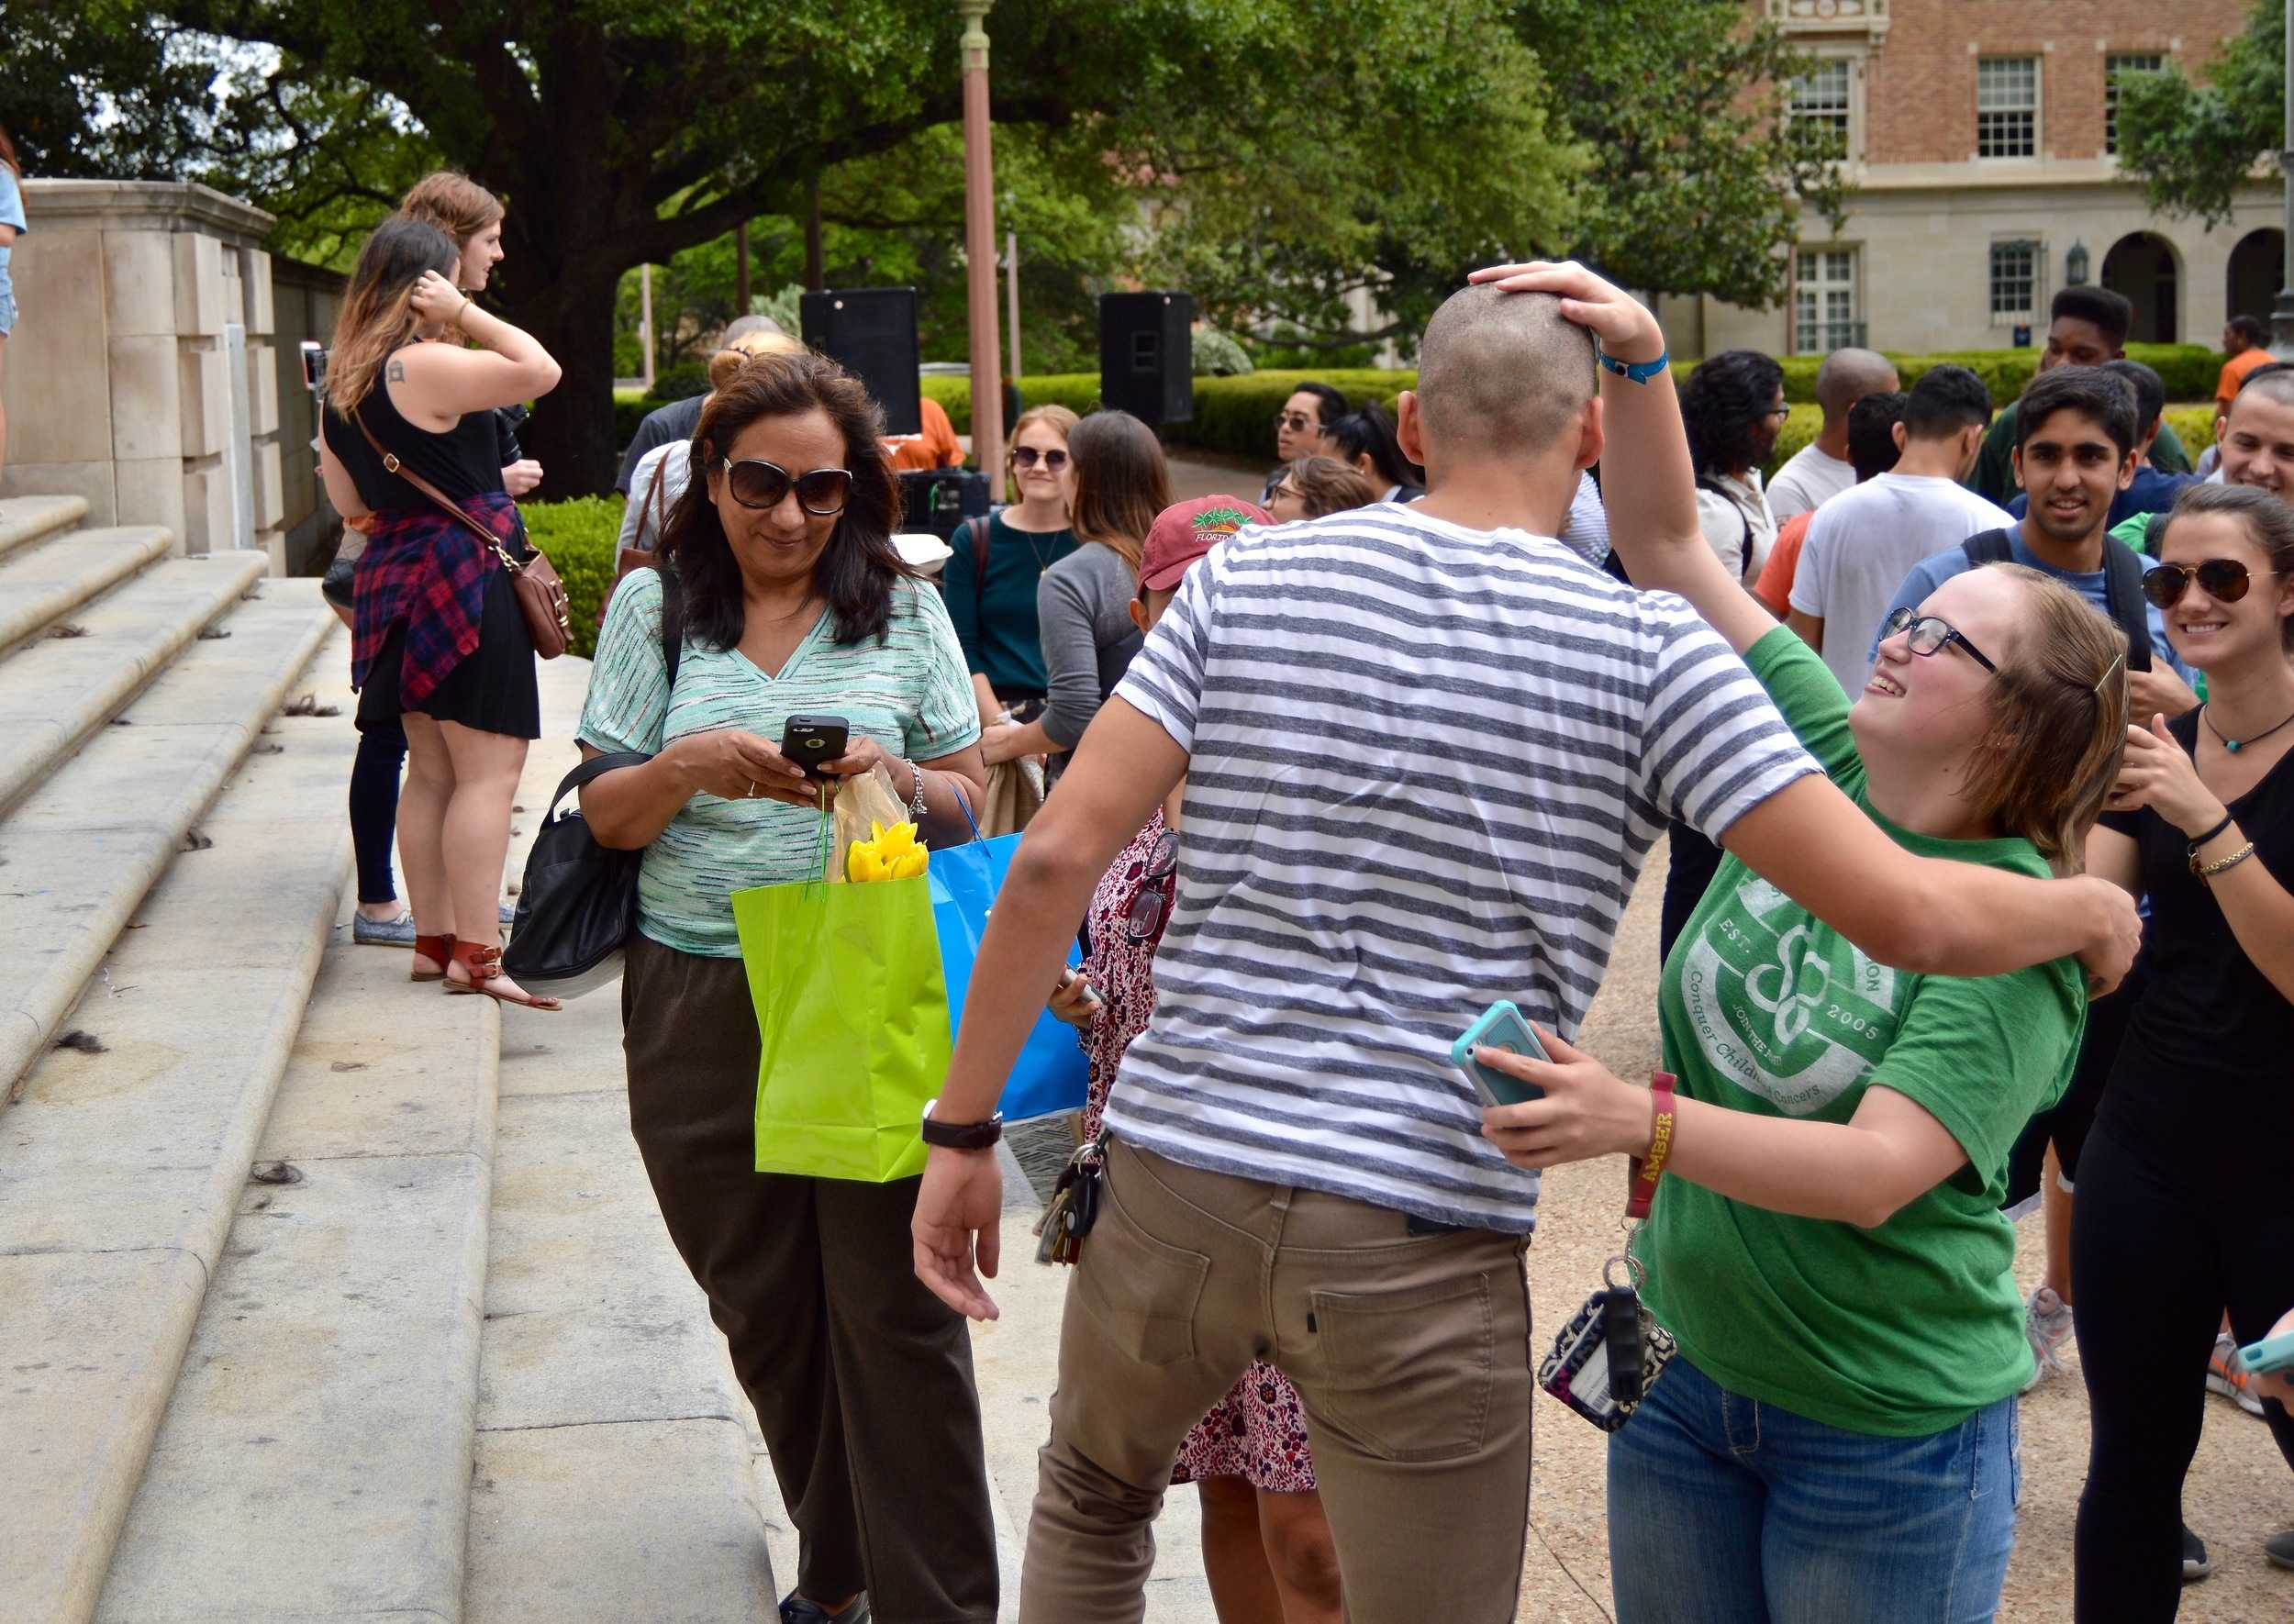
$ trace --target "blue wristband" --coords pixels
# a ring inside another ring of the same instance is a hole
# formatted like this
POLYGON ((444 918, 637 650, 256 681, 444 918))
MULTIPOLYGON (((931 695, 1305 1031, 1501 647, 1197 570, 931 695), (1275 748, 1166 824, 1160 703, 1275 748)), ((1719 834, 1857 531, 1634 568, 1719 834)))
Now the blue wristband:
POLYGON ((1645 385, 1648 381, 1665 370, 1669 364, 1669 348, 1652 361, 1640 363, 1629 363, 1603 352, 1598 358, 1601 366, 1636 384, 1645 385))

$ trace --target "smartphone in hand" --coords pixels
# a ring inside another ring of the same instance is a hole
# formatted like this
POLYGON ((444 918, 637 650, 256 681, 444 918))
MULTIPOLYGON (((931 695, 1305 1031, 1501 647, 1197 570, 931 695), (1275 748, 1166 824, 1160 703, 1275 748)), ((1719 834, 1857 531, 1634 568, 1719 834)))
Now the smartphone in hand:
POLYGON ((2288 1332, 2250 1344, 2239 1350, 2241 1362, 2250 1375, 2264 1375, 2279 1374, 2294 1368, 2294 1332, 2288 1332))
POLYGON ((782 756, 802 769, 809 780, 818 781, 823 775, 820 770, 824 763, 843 757, 849 743, 848 721, 840 716, 799 713, 788 717, 779 747, 782 756))
POLYGON ((1513 1003, 1501 1000, 1492 1005, 1453 1046, 1452 1059, 1467 1075, 1487 1106, 1511 1105, 1543 1096, 1542 1088, 1476 1062, 1473 1051, 1477 1048, 1488 1048, 1543 1060, 1548 1058, 1529 1022, 1513 1003))

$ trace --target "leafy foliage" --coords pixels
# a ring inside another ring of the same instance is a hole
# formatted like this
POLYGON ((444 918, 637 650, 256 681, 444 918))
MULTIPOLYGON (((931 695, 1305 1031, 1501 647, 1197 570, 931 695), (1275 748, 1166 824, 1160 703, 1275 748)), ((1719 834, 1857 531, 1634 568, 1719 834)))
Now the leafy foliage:
POLYGON ((2253 176, 2257 158, 2278 148, 2283 128, 2285 0, 2255 0, 2244 31, 2229 39, 2200 85, 2194 85, 2177 68, 2121 78, 2118 116, 2119 154, 2122 168, 2141 180, 2150 205, 2164 212, 2197 216, 2209 229, 2230 219, 2239 186, 2253 176))

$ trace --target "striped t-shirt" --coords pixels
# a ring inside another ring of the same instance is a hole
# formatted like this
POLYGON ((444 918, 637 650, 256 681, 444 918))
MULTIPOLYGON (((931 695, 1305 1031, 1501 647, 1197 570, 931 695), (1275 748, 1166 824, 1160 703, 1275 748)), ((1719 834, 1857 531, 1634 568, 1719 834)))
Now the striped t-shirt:
POLYGON ((1196 566, 1117 691, 1188 751, 1180 885, 1155 965, 1157 1011, 1127 1053, 1106 1117, 1117 1135, 1184 1164, 1342 1195, 1443 1222, 1518 1232, 1532 1229, 1538 1184, 1481 1139, 1479 1099, 1449 1059, 1453 1041, 1498 998, 1572 1039, 1599 983, 1633 880, 1658 832, 1676 815, 1716 840, 1742 814, 1802 775, 1820 772, 1744 665, 1677 595, 1634 593, 1550 539, 1514 530, 1478 533, 1389 503, 1237 537, 1196 566))
MULTIPOLYGON (((866 737, 909 761, 929 761, 962 751, 980 737, 978 708, 961 647, 937 591, 908 581, 896 584, 886 637, 843 647, 834 641, 832 616, 825 613, 775 676, 769 676, 740 652, 684 642, 674 694, 669 689, 661 640, 662 580, 652 570, 638 570, 616 588, 598 646, 577 737, 600 751, 653 753, 685 735, 729 728, 752 732, 777 745, 792 713, 844 717, 852 739, 866 737)), ((820 876, 820 814, 765 799, 728 799, 698 793, 644 852, 639 885, 639 929, 654 941, 692 954, 737 959, 741 952, 729 898, 734 890, 820 876)))

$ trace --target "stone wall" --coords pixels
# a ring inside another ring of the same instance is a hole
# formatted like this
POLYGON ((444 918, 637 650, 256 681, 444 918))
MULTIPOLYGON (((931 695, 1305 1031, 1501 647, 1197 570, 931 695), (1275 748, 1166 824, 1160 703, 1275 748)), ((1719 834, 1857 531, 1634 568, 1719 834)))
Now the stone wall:
POLYGON ((203 186, 189 184, 29 179, 24 188, 28 229, 14 248, 12 269, 21 316, 6 350, 7 466, 0 473, 0 495, 65 493, 87 497, 92 525, 157 524, 172 531, 179 551, 196 554, 257 546, 284 572, 286 519, 280 436, 281 377, 274 350, 271 256, 260 246, 274 221, 267 213, 203 186))

